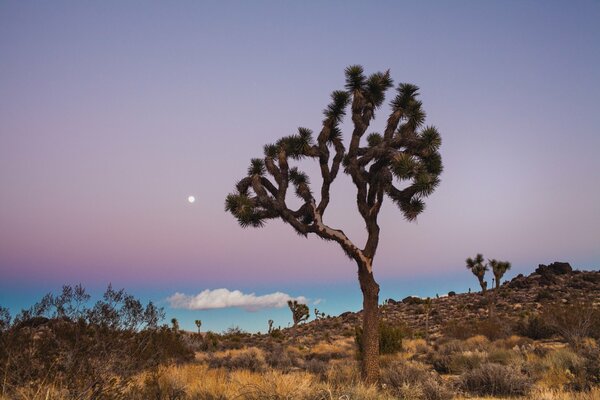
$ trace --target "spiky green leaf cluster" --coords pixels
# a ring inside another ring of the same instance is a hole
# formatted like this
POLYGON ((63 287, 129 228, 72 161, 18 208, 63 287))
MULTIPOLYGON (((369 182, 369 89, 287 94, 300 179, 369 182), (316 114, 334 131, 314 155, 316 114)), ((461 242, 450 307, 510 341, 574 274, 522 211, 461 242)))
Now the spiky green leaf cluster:
POLYGON ((352 65, 345 69, 346 82, 345 87, 348 91, 362 90, 365 84, 366 80, 363 67, 359 65, 352 65))
POLYGON ((367 99, 371 101, 375 109, 376 108, 380 107, 385 99, 385 93, 393 84, 393 83, 388 70, 384 73, 378 72, 373 74, 369 76, 365 86, 365 90, 367 95, 367 99))
POLYGON ((427 172, 431 174, 439 176, 443 171, 443 165, 440 153, 435 152, 425 157, 422 157, 422 161, 424 165, 427 172))
POLYGON ((440 181, 438 177, 423 171, 421 172, 415 177, 414 186, 418 195, 423 196, 428 196, 433 193, 437 186, 439 185, 440 181))
POLYGON ((297 167, 292 167, 289 172, 289 179, 293 184, 295 188, 296 195, 301 198, 308 201, 312 194, 309 187, 309 178, 303 171, 299 171, 297 167))
POLYGON ((297 167, 294 167, 289 170, 289 179, 293 184, 297 185, 304 184, 306 185, 310 184, 309 178, 307 174, 301 171, 299 171, 297 167))
POLYGON ((278 150, 278 146, 274 144, 267 144, 263 147, 263 151, 266 158, 267 157, 273 158, 277 157, 278 150))
POLYGON ((482 254, 477 254, 475 258, 467 258, 465 262, 466 262, 466 267, 471 270, 474 275, 483 280, 485 274, 488 270, 488 265, 484 263, 484 259, 482 254))
POLYGON ((323 111, 324 116, 325 114, 326 119, 332 119, 335 125, 341 122, 345 114, 345 110, 350 100, 350 96, 348 92, 344 91, 334 91, 331 95, 332 102, 323 111))
POLYGON ((367 136, 367 142, 369 147, 373 147, 378 145, 382 142, 383 138, 379 133, 373 132, 367 136))
POLYGON ((399 110, 407 110, 412 102, 418 95, 419 88, 415 85, 406 83, 400 83, 397 88, 397 94, 391 103, 391 106, 394 111, 399 110))
POLYGON ((398 204, 405 218, 409 221, 414 221, 419 214, 423 212, 425 208, 425 204, 423 200, 419 198, 413 198, 408 201, 403 201, 398 204))
POLYGON ((441 137, 439 133, 436 128, 432 126, 428 126, 420 133, 419 137, 423 151, 423 155, 426 156, 435 152, 439 149, 442 143, 441 137))
POLYGON ((257 175, 261 176, 264 175, 265 171, 265 165, 263 160, 258 158, 253 158, 248 169, 248 176, 252 176, 257 175))
POLYGON ((277 150, 283 149, 285 152, 285 154, 293 159, 299 159, 306 155, 312 145, 312 131, 309 135, 304 130, 302 134, 292 135, 284 137, 278 140, 275 145, 277 150))
POLYGON ((495 259, 491 259, 490 261, 489 259, 489 264, 492 268, 492 270, 495 276, 502 276, 507 271, 511 268, 511 263, 507 261, 499 261, 495 259))
POLYGON ((263 219, 250 198, 246 195, 242 194, 230 194, 226 197, 225 204, 225 210, 230 213, 235 217, 242 228, 253 227, 260 227, 264 226, 264 219, 263 219))
POLYGON ((330 131, 328 139, 329 142, 341 141, 342 139, 342 133, 338 126, 334 126, 330 131))
POLYGON ((396 177, 402 180, 405 179, 409 179, 413 177, 419 166, 419 162, 411 155, 405 152, 401 152, 396 155, 392 161, 392 171, 396 177))

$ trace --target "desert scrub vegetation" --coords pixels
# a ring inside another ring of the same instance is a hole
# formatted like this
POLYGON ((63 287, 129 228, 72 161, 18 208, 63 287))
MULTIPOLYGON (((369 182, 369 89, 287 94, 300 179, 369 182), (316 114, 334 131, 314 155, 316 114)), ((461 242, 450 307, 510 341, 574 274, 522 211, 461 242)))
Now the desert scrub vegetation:
MULTIPOLYGON (((554 291, 560 302, 537 303, 532 307, 504 307, 514 315, 499 314, 487 318, 478 312, 488 306, 482 294, 457 295, 460 299, 440 298, 436 310, 452 309, 451 318, 439 322, 427 340, 422 334, 425 325, 422 299, 407 298, 406 302, 384 305, 385 322, 380 328, 381 355, 379 362, 381 377, 377 385, 365 385, 361 379, 359 338, 354 337, 355 327, 360 325, 360 314, 349 313, 302 324, 290 329, 273 329, 267 334, 248 333, 235 326, 220 332, 183 332, 174 323, 165 326, 163 312, 151 303, 143 304, 127 293, 109 287, 100 301, 92 303, 83 288, 66 286, 61 293, 48 295, 32 307, 12 318, 7 309, 0 308, 0 394, 1 400, 144 399, 168 400, 207 399, 345 399, 411 399, 418 400, 462 398, 507 399, 590 400, 599 398, 600 372, 600 351, 596 340, 599 315, 593 301, 582 302, 559 291, 554 291), (393 308, 399 304, 406 308, 400 319, 393 308), (457 313, 466 313, 461 320, 457 313), (410 323, 410 318, 422 324, 410 323)), ((536 299, 536 291, 529 297, 536 299)))
POLYGON ((60 294, 48 294, 32 307, 22 311, 12 320, 7 312, 3 312, 4 317, 0 337, 0 375, 1 395, 10 398, 36 398, 40 392, 35 390, 49 384, 52 392, 56 392, 67 398, 110 398, 123 392, 132 377, 141 371, 156 368, 164 363, 190 361, 194 354, 184 343, 179 332, 159 323, 164 317, 163 311, 151 302, 145 305, 123 290, 115 290, 109 285, 102 298, 90 306, 90 297, 83 287, 64 285, 60 294))

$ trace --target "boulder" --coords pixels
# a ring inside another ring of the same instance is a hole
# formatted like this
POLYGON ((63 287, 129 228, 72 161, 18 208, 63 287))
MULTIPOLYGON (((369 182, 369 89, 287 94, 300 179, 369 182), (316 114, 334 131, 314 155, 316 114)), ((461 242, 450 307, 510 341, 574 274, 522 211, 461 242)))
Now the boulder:
POLYGON ((541 275, 562 275, 571 273, 573 270, 569 263, 565 262, 555 262, 548 265, 540 264, 535 272, 541 275))

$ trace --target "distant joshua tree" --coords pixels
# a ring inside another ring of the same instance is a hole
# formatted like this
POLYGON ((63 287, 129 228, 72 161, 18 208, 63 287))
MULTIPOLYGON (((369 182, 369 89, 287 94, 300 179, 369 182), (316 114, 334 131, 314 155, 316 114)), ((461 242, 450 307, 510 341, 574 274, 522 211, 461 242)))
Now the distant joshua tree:
POLYGON ((273 325, 274 321, 271 319, 269 319, 268 322, 268 333, 270 334, 273 330, 273 325))
POLYGON ((390 113, 382 134, 374 133, 366 134, 377 110, 383 105, 386 91, 393 86, 389 71, 365 75, 362 66, 354 65, 345 69, 345 90, 334 91, 331 95, 332 102, 325 108, 322 127, 314 140, 312 130, 300 127, 297 134, 284 137, 264 147, 264 157, 252 159, 247 175, 237 183, 235 192, 227 195, 225 209, 234 216, 242 227, 262 227, 269 219, 280 219, 289 224, 300 236, 317 235, 323 239, 337 242, 348 257, 357 263, 358 277, 363 296, 362 377, 366 383, 373 384, 379 380, 379 286, 373 275, 373 262, 379 242, 380 230, 378 216, 386 195, 396 204, 406 219, 412 222, 425 208, 424 199, 434 192, 440 181, 439 176, 442 171, 442 160, 438 151, 442 139, 434 126, 423 127, 425 115, 416 85, 402 83, 397 86, 397 93, 390 105, 390 113), (367 239, 363 248, 359 247, 342 231, 325 223, 325 211, 330 202, 330 189, 341 168, 345 174, 349 175, 356 189, 356 205, 367 232, 367 239), (289 163, 307 158, 318 161, 322 185, 316 194, 311 190, 309 176, 289 163), (349 105, 351 110, 352 132, 348 141, 344 143, 340 126, 349 105), (287 200, 288 189, 292 189, 300 200, 300 206, 293 210, 287 200))
POLYGON ((198 332, 199 334, 201 330, 202 321, 200 320, 195 320, 195 325, 197 326, 198 332))
POLYGON ((177 319, 176 318, 172 318, 171 321, 173 331, 178 332, 179 332, 180 328, 179 327, 179 323, 177 319))
POLYGON ((495 278, 495 287, 497 290, 500 286, 500 283, 503 276, 507 271, 511 269, 511 263, 507 261, 500 261, 493 259, 488 260, 495 278))
POLYGON ((315 319, 321 319, 325 318, 325 314, 324 312, 320 312, 315 306, 314 311, 315 319))
POLYGON ((290 309, 292 313, 293 319, 293 326, 295 327, 299 323, 308 319, 309 317, 309 309, 307 305, 300 303, 296 300, 289 300, 287 304, 290 309))
POLYGON ((481 287, 483 293, 485 293, 487 289, 487 282, 484 280, 485 274, 488 270, 487 264, 484 264, 484 259, 482 254, 477 254, 474 259, 470 258, 466 258, 466 266, 477 278, 481 287))

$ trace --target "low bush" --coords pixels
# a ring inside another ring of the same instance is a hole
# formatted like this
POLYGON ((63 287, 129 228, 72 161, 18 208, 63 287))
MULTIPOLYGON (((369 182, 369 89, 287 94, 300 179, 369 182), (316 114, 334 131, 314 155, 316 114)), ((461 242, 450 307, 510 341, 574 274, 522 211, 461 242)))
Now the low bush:
POLYGON ((553 305, 549 305, 544 308, 541 316, 546 324, 567 341, 573 345, 578 346, 584 338, 591 337, 595 339, 600 339, 600 310, 595 308, 591 302, 578 302, 572 303, 553 305))
POLYGON ((455 374, 459 374, 479 367, 482 363, 486 361, 486 353, 477 351, 466 351, 468 352, 457 353, 450 356, 449 364, 447 368, 450 373, 455 374))
POLYGON ((532 386, 532 382, 529 378, 513 368, 502 365, 490 363, 485 363, 476 368, 461 375, 460 381, 460 385, 462 389, 473 394, 485 396, 517 396, 526 395, 530 390, 532 386))
POLYGON ((452 398, 452 393, 443 383, 440 377, 436 374, 430 372, 422 365, 408 362, 396 362, 391 364, 381 372, 381 382, 387 391, 402 398, 408 398, 418 400, 443 400, 452 398))
POLYGON ((290 352, 286 351, 282 345, 279 345, 274 347, 269 351, 265 355, 265 360, 268 365, 273 368, 284 372, 288 372, 294 367, 298 365, 297 359, 293 358, 290 352))
POLYGON ((230 370, 247 370, 253 372, 263 372, 266 368, 266 364, 263 355, 256 349, 244 349, 246 350, 234 351, 229 352, 224 355, 219 355, 213 354, 208 359, 209 366, 212 368, 224 368, 230 370))
MULTIPOLYGON (((394 326, 382 321, 379 327, 379 348, 380 354, 394 354, 400 352, 402 349, 402 339, 404 335, 404 326, 394 326)), ((363 349, 362 344, 363 332, 361 327, 357 327, 355 331, 355 343, 357 347, 357 355, 359 359, 362 358, 363 349)))
POLYGON ((554 334, 554 330, 541 316, 536 314, 536 315, 529 316, 521 319, 517 322, 513 329, 518 334, 525 337, 536 340, 546 339, 552 337, 554 334))

